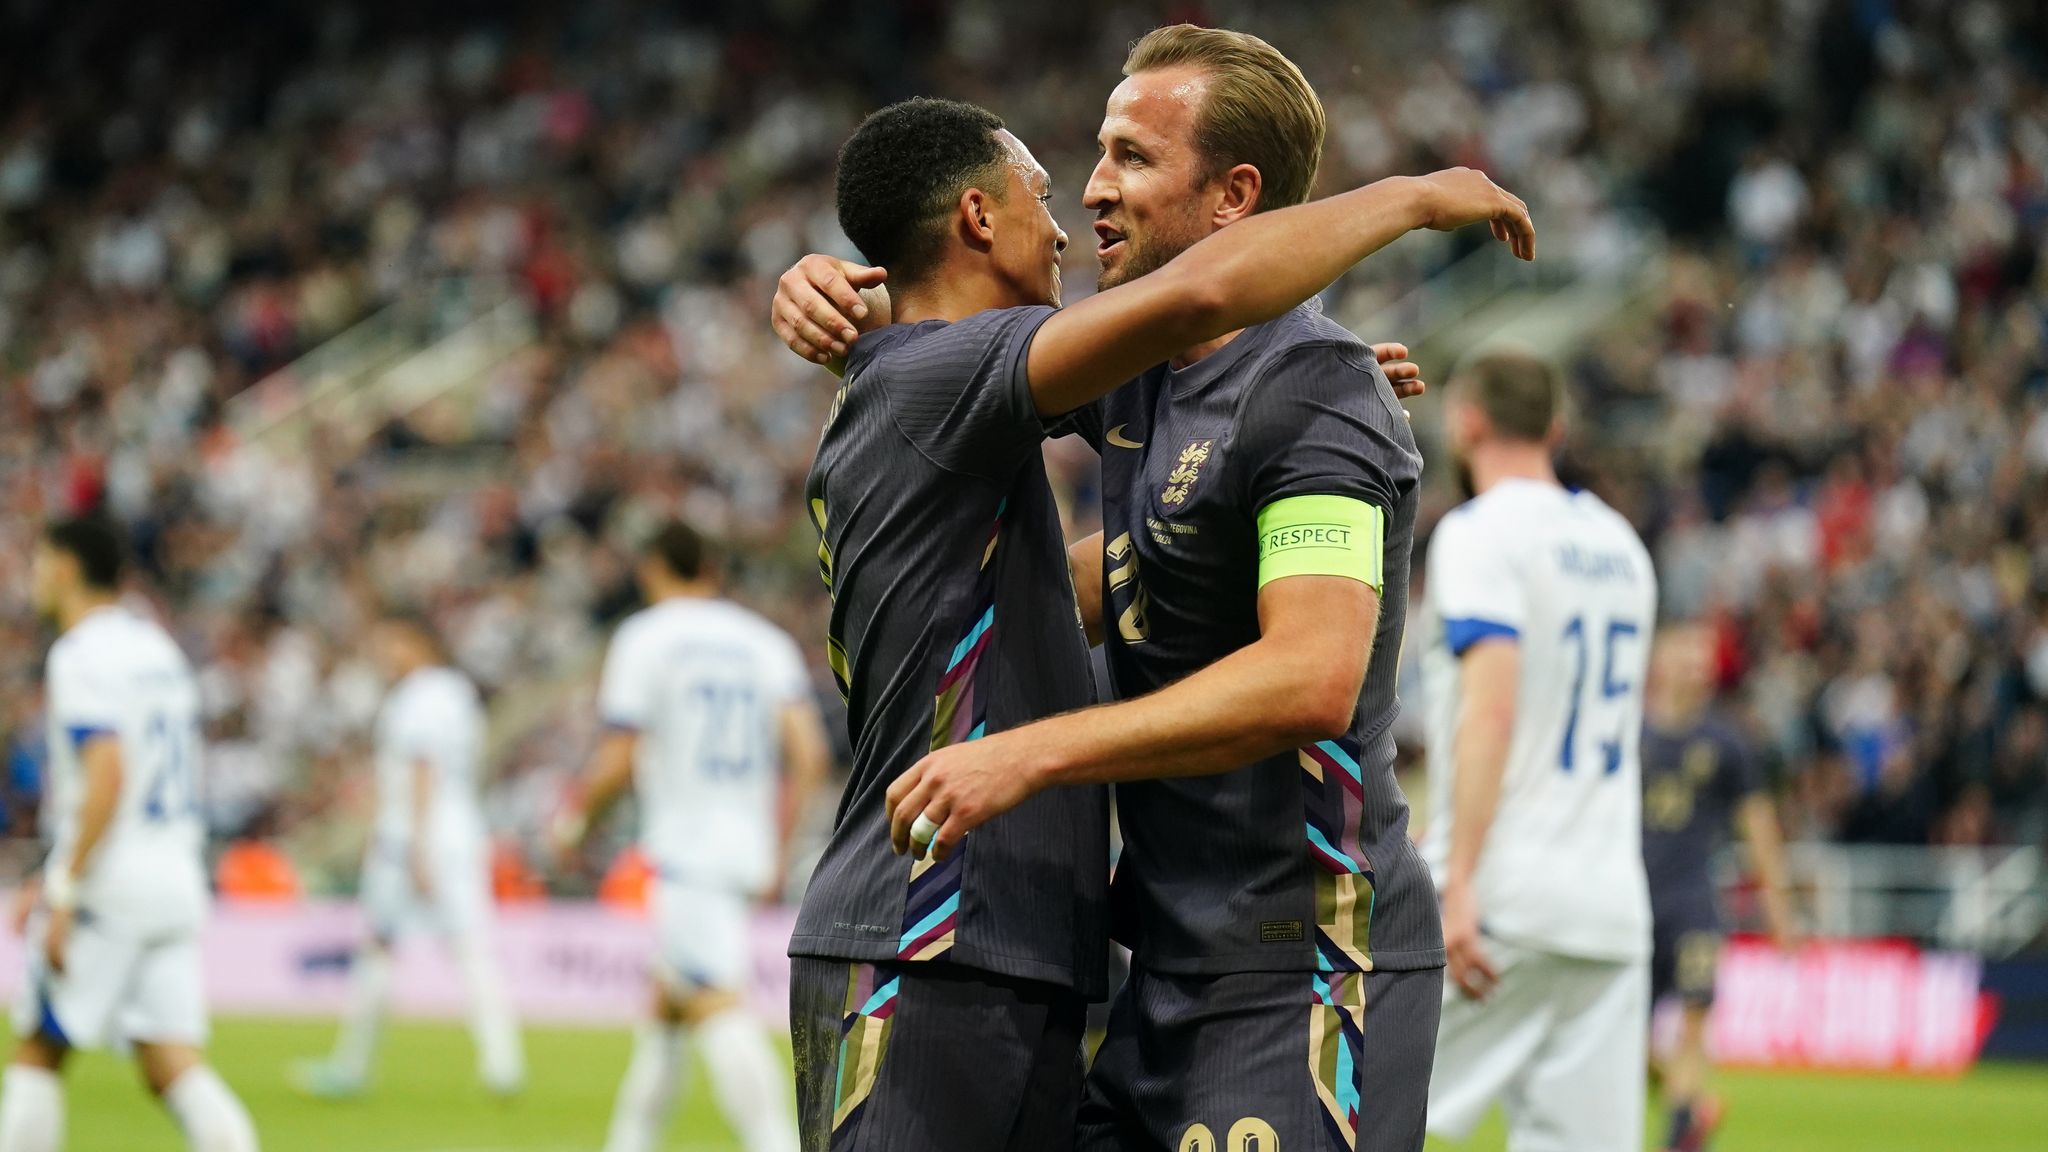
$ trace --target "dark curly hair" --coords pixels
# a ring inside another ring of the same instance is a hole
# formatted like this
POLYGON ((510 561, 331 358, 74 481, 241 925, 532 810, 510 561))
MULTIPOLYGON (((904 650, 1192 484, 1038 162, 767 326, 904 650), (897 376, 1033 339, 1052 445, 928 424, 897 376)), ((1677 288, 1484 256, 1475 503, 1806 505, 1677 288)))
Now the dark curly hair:
POLYGON ((119 587, 126 565, 126 551, 120 530, 103 515, 90 514, 77 517, 57 520, 45 525, 44 537, 51 548, 76 558, 83 584, 96 591, 112 591, 119 587))
POLYGON ((976 186, 1000 201, 1008 190, 1000 168, 1004 150, 994 134, 1005 126, 1000 118, 978 106, 949 100, 918 97, 892 104, 868 116, 840 151, 836 190, 837 210, 841 228, 869 263, 886 267, 895 286, 913 284, 933 270, 943 246, 945 216, 966 189, 976 186))

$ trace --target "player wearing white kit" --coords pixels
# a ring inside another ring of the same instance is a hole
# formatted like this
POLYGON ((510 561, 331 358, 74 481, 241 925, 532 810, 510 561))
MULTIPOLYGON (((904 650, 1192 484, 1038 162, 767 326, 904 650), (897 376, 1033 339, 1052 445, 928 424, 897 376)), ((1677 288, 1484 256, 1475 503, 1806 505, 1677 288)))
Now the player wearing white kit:
POLYGON ((46 670, 49 764, 45 815, 55 828, 36 903, 27 913, 29 972, 13 1013, 17 1044, 0 1091, 0 1152, 54 1152, 63 1146, 63 1102, 59 1074, 71 1049, 116 1046, 132 1050, 145 1081, 174 1115, 194 1152, 255 1152, 257 1137, 244 1106, 204 1061, 207 1024, 198 940, 208 903, 198 796, 201 745, 198 687, 188 660, 161 627, 117 604, 123 553, 114 528, 93 519, 50 525, 34 557, 34 604, 63 631, 49 653, 46 670))
POLYGON ((1647 551, 1625 519, 1595 496, 1562 487, 1550 463, 1560 424, 1560 385, 1551 368, 1533 357, 1503 353, 1482 357, 1452 381, 1445 407, 1451 449, 1477 496, 1439 522, 1427 554, 1427 682, 1432 815, 1423 848, 1441 892, 1449 973, 1429 1102, 1429 1130, 1461 1140, 1495 1100, 1507 1109, 1511 1152, 1633 1152, 1642 1146, 1650 916, 1641 848, 1639 751, 1645 674, 1656 605, 1655 579, 1647 551))
POLYGON ((697 532, 675 522, 657 532, 639 559, 636 575, 649 606, 622 623, 613 640, 602 676, 599 705, 607 731, 582 780, 579 797, 557 820, 556 847, 566 855, 630 782, 640 795, 643 849, 654 867, 653 905, 658 941, 652 1019, 637 1032, 633 1056, 617 1097, 605 1152, 650 1152, 660 1146, 679 1084, 685 1031, 695 1029, 719 1106, 749 1152, 797 1152, 798 1138, 790 1083, 761 1024, 742 1004, 751 977, 750 906, 781 888, 791 830, 824 780, 829 752, 799 648, 788 635, 758 615, 719 597, 697 532))
POLYGON ((473 682, 448 664, 429 623, 396 613, 377 624, 371 639, 376 661, 393 685, 377 720, 375 735, 376 818, 362 873, 361 896, 371 935, 356 957, 352 999, 330 1058, 301 1071, 301 1086, 319 1096, 348 1096, 359 1092, 367 1081, 390 996, 392 948, 415 925, 432 929, 454 953, 469 993, 469 1018, 482 1084, 496 1095, 511 1095, 524 1085, 524 1060, 519 1032, 492 949, 488 834, 478 798, 486 722, 483 706, 473 682))

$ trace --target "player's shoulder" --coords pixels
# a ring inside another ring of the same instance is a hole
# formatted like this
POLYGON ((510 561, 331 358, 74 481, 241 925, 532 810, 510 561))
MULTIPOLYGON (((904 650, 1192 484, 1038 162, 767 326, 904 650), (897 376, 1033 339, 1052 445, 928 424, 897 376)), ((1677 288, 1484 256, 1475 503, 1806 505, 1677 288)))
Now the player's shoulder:
POLYGON ((1606 529, 1616 535, 1632 541, 1639 547, 1643 547, 1640 534, 1624 514, 1590 490, 1571 490, 1572 499, 1580 505, 1606 529))
POLYGON ((1633 582, 1653 595, 1657 583, 1654 559, 1640 533, 1626 515, 1589 491, 1574 491, 1573 501, 1585 510, 1593 525, 1598 543, 1606 550, 1629 557, 1626 569, 1632 574, 1633 582))
POLYGON ((1353 332, 1327 315, 1318 300, 1312 299, 1267 322, 1274 344, 1290 347, 1325 345, 1369 352, 1369 346, 1353 332))
POLYGON ((1696 731, 1696 738, 1707 740, 1727 754, 1741 754, 1747 751, 1749 740, 1733 719, 1718 711, 1709 711, 1701 720, 1696 731))
POLYGON ((629 653, 642 653, 667 647, 682 635, 700 630, 700 617, 691 610, 691 601, 671 599, 653 603, 627 616, 614 632, 612 644, 614 650, 629 653))
POLYGON ((461 668, 452 664, 444 664, 431 669, 433 690, 444 698, 464 706, 474 706, 481 701, 481 692, 476 682, 461 668))
POLYGON ((1057 310, 1041 304, 984 310, 954 321, 933 320, 891 325, 862 336, 848 356, 846 378, 853 383, 921 382, 934 373, 952 374, 963 361, 979 361, 993 352, 997 343, 1009 336, 1032 332, 1057 310))
POLYGON ((736 638, 754 647, 780 650, 796 648, 796 642, 784 629, 756 610, 732 600, 715 599, 704 602, 703 609, 707 618, 736 638))
POLYGON ((417 670, 399 683, 394 691, 394 705, 424 713, 437 713, 451 710, 468 711, 478 706, 481 699, 479 690, 466 673, 451 665, 438 665, 417 670))
POLYGON ((182 670, 187 664, 183 652, 156 621, 124 607, 113 607, 93 613, 64 633, 51 647, 48 662, 52 669, 92 668, 143 663, 163 663, 182 670))
POLYGON ((1270 376, 1280 367, 1297 365, 1306 360, 1314 359, 1322 371, 1368 378, 1381 373, 1370 347, 1355 334, 1325 315, 1313 300, 1251 329, 1247 334, 1254 341, 1250 377, 1259 378, 1270 376))
POLYGON ((624 617, 614 629, 612 642, 614 646, 629 645, 660 627, 662 603, 654 603, 638 609, 624 617))
POLYGON ((1527 491, 1535 486, 1502 484, 1471 498, 1447 512, 1440 520, 1432 535, 1432 549, 1441 543, 1486 550, 1510 550, 1521 547, 1542 519, 1532 516, 1532 504, 1540 504, 1543 498, 1540 492, 1527 491))

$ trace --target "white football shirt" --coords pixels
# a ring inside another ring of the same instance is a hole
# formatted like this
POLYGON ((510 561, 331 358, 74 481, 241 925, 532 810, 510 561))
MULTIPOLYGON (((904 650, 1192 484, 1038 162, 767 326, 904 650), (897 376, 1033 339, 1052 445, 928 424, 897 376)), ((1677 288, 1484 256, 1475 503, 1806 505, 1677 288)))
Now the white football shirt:
POLYGON ((432 777, 427 830, 430 851, 439 857, 464 853, 483 839, 485 828, 480 806, 481 762, 485 744, 486 716, 478 691, 465 674, 447 666, 430 666, 413 671, 394 686, 381 709, 376 726, 377 817, 375 829, 379 847, 388 852, 409 852, 413 834, 413 774, 417 763, 426 762, 432 777))
POLYGON ((809 697, 810 685, 798 644, 782 630, 751 611, 723 600, 672 598, 631 615, 618 629, 607 657, 600 690, 600 713, 606 725, 639 732, 635 782, 642 807, 642 845, 662 879, 757 893, 771 882, 779 847, 776 815, 782 755, 779 719, 786 705, 809 697))
POLYGON ((203 921, 207 900, 200 793, 202 744, 199 690, 189 661, 161 626, 123 607, 109 606, 90 613, 52 645, 46 665, 49 766, 47 813, 55 829, 52 860, 70 860, 79 833, 79 809, 86 789, 80 751, 89 740, 106 735, 118 740, 122 772, 121 791, 111 823, 77 878, 78 906, 92 914, 141 932, 190 930, 203 921))
POLYGON ((1649 555, 1628 521, 1596 497, 1543 482, 1506 481, 1444 517, 1431 539, 1427 563, 1425 676, 1432 808, 1423 850, 1440 887, 1444 880, 1452 827, 1453 748, 1459 709, 1458 657, 1488 636, 1513 638, 1520 651, 1515 719, 1498 808, 1481 854, 1473 887, 1486 933, 1542 950, 1594 959, 1633 960, 1647 957, 1650 946, 1649 904, 1641 851, 1639 750, 1645 676, 1655 623, 1656 583, 1649 555))

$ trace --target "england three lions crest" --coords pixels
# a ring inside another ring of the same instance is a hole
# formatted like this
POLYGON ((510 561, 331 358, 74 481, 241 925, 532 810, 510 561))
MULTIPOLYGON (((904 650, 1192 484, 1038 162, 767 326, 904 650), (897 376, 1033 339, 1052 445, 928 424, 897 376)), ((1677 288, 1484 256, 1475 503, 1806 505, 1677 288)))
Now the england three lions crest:
POLYGON ((1190 440, 1181 451, 1160 495, 1161 503, 1169 507, 1174 507, 1184 503, 1210 457, 1214 441, 1210 439, 1190 440))

